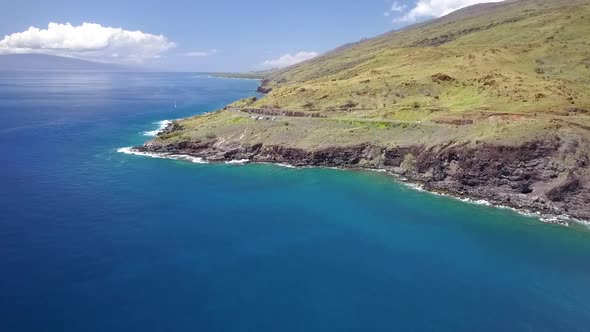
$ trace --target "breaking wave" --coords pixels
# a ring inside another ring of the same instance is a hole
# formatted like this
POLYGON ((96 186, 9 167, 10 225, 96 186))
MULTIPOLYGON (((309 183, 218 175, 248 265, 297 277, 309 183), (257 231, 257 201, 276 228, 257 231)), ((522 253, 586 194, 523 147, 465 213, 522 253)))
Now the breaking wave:
POLYGON ((167 159, 187 161, 194 163, 201 164, 209 163, 202 158, 185 155, 164 154, 158 153, 154 153, 139 151, 131 147, 125 147, 117 149, 117 152, 132 155, 142 156, 159 159, 167 159))
POLYGON ((143 132, 144 137, 145 136, 154 137, 156 136, 166 128, 172 121, 170 120, 164 120, 153 123, 158 125, 158 128, 154 130, 150 131, 147 131, 143 132))

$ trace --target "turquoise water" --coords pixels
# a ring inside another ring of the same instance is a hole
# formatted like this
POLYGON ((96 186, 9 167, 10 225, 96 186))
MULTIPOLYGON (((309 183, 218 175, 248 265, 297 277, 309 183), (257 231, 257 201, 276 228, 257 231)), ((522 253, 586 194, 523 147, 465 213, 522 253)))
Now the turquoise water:
POLYGON ((0 222, 0 331, 588 331, 590 326, 590 232, 583 225, 570 228, 544 224, 511 211, 470 204, 409 189, 383 174, 322 169, 293 169, 269 165, 198 164, 117 153, 118 148, 138 144, 150 138, 143 133, 156 129, 159 121, 206 112, 253 93, 257 81, 206 78, 195 74, 2 73, 0 74, 0 200, 2 215, 0 222))

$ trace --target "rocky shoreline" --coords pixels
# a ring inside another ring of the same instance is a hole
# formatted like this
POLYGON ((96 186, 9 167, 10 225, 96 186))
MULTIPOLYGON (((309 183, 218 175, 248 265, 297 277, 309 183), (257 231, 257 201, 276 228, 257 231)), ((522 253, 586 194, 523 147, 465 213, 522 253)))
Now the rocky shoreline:
MULTIPOLYGON (((590 146, 579 138, 563 139, 556 136, 545 139, 530 141, 518 146, 504 146, 485 143, 469 144, 457 144, 450 141, 448 145, 428 147, 422 146, 388 147, 375 146, 368 143, 345 147, 333 147, 310 151, 293 147, 259 144, 244 147, 238 142, 226 142, 215 139, 200 141, 187 141, 172 143, 163 142, 156 139, 134 149, 140 152, 173 155, 186 155, 212 162, 225 162, 241 160, 257 163, 287 164, 297 167, 332 167, 346 169, 379 170, 420 185, 424 190, 456 197, 487 201, 491 204, 536 213, 547 216, 561 216, 581 220, 590 220, 589 160, 587 151, 583 147, 590 146)), ((566 218, 549 218, 551 222, 567 224, 566 218)), ((172 123, 164 132, 176 130, 172 123)))

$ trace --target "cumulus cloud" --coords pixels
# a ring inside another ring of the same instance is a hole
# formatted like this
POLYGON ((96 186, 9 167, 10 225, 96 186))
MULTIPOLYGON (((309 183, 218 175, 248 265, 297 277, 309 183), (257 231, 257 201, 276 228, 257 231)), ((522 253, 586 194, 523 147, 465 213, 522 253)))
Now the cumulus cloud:
POLYGON ((390 11, 395 12, 401 12, 405 10, 406 6, 397 2, 393 2, 392 6, 391 7, 390 11))
POLYGON ((191 57, 206 57, 211 56, 217 53, 217 50, 215 49, 210 49, 212 50, 204 51, 198 51, 185 53, 181 54, 182 56, 191 57))
MULTIPOLYGON (((394 18, 393 23, 412 23, 424 18, 440 17, 448 14, 456 10, 475 4, 482 3, 498 2, 502 0, 419 0, 413 8, 401 16, 394 18)), ((401 12, 406 8, 402 8, 399 12, 401 12)))
POLYGON ((384 12, 384 16, 386 17, 390 17, 392 14, 396 14, 402 12, 406 9, 406 6, 403 4, 398 3, 400 2, 394 1, 388 11, 384 12))
POLYGON ((146 60, 159 58, 161 54, 176 46, 163 35, 155 35, 138 31, 131 31, 120 28, 105 27, 99 24, 91 23, 86 23, 76 26, 69 23, 61 24, 51 22, 45 30, 30 26, 28 30, 7 35, 0 41, 0 54, 39 53, 45 54, 67 56, 93 60, 112 62, 133 62, 140 63, 146 60))
POLYGON ((262 67, 273 68, 280 68, 290 66, 316 57, 320 54, 316 52, 307 52, 303 51, 293 55, 291 54, 286 54, 276 59, 267 60, 262 63, 262 67))

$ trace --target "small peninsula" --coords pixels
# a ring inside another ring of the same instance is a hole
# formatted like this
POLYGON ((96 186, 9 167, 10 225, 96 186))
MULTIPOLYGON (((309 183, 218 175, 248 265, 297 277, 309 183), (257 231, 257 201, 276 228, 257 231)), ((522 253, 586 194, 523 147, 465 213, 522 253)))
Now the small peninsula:
POLYGON ((590 220, 590 38, 590 0, 522 0, 481 4, 459 10, 444 17, 343 46, 314 59, 283 69, 265 72, 259 90, 265 96, 242 99, 214 112, 173 122, 153 140, 135 148, 142 152, 191 155, 211 161, 248 160, 255 162, 285 163, 296 166, 317 166, 383 170, 423 185, 425 189, 465 197, 484 199, 493 203, 550 214, 590 220))

